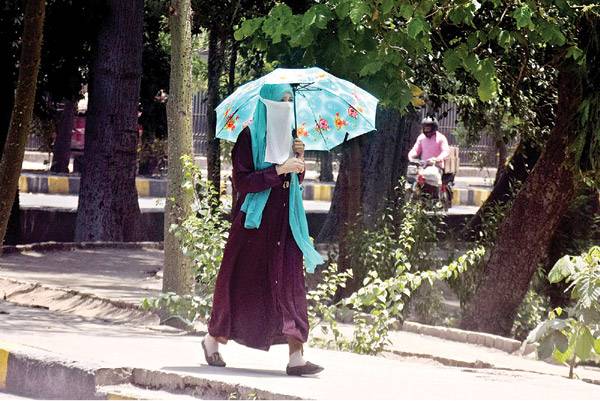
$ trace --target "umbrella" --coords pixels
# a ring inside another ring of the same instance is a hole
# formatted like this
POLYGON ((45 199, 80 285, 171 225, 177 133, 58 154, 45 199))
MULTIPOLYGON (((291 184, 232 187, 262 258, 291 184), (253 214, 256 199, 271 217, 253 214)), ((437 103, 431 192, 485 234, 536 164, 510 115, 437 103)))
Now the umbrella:
POLYGON ((266 84, 289 84, 293 87, 296 136, 303 140, 306 150, 330 150, 344 141, 375 130, 375 118, 378 99, 349 81, 338 78, 318 67, 304 69, 277 69, 258 79, 242 85, 216 108, 217 118, 216 130, 218 138, 235 142, 240 132, 250 124, 258 101, 260 89, 266 84))

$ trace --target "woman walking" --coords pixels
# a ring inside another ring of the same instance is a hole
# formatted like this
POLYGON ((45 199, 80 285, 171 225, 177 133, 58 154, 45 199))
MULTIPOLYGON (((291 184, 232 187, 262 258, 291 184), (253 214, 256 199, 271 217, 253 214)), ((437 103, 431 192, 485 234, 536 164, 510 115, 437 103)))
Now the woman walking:
POLYGON ((249 347, 267 351, 273 344, 289 344, 289 361, 286 368, 287 375, 306 375, 319 373, 323 368, 305 360, 303 356, 303 344, 307 341, 309 329, 303 263, 310 269, 323 262, 309 239, 305 212, 303 208, 300 185, 304 176, 304 143, 291 137, 293 92, 290 85, 263 85, 252 121, 240 134, 232 152, 234 191, 238 192, 238 199, 232 210, 232 225, 216 284, 208 333, 202 342, 207 363, 212 366, 226 366, 219 350, 219 344, 225 344, 230 339, 249 347))

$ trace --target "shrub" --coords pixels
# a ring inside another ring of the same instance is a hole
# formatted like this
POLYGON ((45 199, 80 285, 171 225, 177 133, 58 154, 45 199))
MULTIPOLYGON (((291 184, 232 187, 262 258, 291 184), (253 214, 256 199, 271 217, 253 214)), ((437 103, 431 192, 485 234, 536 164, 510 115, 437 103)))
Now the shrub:
POLYGON ((569 365, 569 378, 573 378, 573 370, 576 362, 589 359, 593 354, 600 355, 600 246, 595 246, 579 256, 565 256, 556 263, 548 275, 549 281, 553 283, 564 281, 570 284, 567 290, 571 290, 572 298, 575 302, 574 305, 565 309, 559 308, 554 309, 549 315, 549 319, 540 324, 535 330, 531 332, 527 340, 531 342, 539 341, 538 355, 542 360, 551 356, 558 362, 569 365))
POLYGON ((182 244, 182 252, 191 259, 195 280, 195 295, 179 296, 171 293, 163 294, 154 300, 144 300, 142 306, 148 309, 166 309, 170 317, 176 317, 191 325, 196 319, 207 320, 212 306, 212 296, 217 275, 221 262, 225 245, 227 240, 230 223, 226 218, 229 205, 220 201, 219 195, 210 182, 202 178, 199 168, 195 165, 190 157, 182 157, 184 168, 184 187, 194 190, 195 197, 192 207, 192 213, 182 221, 172 225, 170 229, 182 244))

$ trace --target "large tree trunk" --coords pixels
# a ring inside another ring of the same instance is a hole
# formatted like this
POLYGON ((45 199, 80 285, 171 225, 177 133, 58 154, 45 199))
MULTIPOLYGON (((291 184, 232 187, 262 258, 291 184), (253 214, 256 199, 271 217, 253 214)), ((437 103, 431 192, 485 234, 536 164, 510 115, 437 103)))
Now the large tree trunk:
POLYGON ((92 64, 86 127, 84 160, 75 235, 76 241, 134 241, 138 238, 140 215, 137 192, 135 184, 138 133, 137 120, 142 63, 143 0, 120 1, 116 0, 106 0, 107 15, 99 32, 92 64))
POLYGON ((398 186, 400 178, 405 175, 408 164, 408 153, 420 132, 420 122, 416 113, 402 117, 397 111, 389 109, 383 109, 378 113, 377 120, 378 133, 371 137, 363 159, 363 170, 364 177, 362 191, 363 221, 367 227, 372 226, 381 214, 387 202, 392 200, 396 193, 393 189, 398 186))
POLYGON ((333 171, 333 156, 331 152, 320 152, 319 156, 320 160, 320 168, 319 181, 324 182, 330 182, 334 180, 333 171))
POLYGON ((69 165, 71 150, 71 139, 74 123, 76 102, 72 99, 65 99, 63 112, 61 114, 57 126, 57 134, 54 144, 51 171, 55 173, 69 173, 69 165))
MULTIPOLYGON (((16 79, 15 64, 17 62, 10 57, 3 57, 1 62, 0 69, 6 73, 0 75, 0 93, 5 93, 7 96, 0 96, 0 157, 1 159, 4 147, 8 134, 11 116, 13 108, 16 79)), ((15 245, 20 243, 20 216, 19 197, 18 190, 11 209, 6 235, 5 233, 4 243, 8 245, 15 245)), ((6 22, 0 26, 0 54, 7 55, 11 53, 11 49, 12 43, 18 39, 10 28, 13 26, 3 18, 0 21, 6 22)), ((12 16, 1 16, 4 17, 14 17, 12 16)))
POLYGON ((207 111, 208 114, 207 119, 208 126, 207 137, 207 161, 208 179, 212 182, 216 189, 220 191, 220 150, 219 141, 216 137, 216 115, 215 110, 219 102, 219 83, 223 67, 224 51, 224 44, 216 27, 212 27, 209 32, 208 76, 207 111))
POLYGON ((519 143, 508 165, 496 180, 494 187, 490 195, 476 213, 469 221, 463 230, 462 235, 466 240, 473 240, 477 238, 477 233, 480 232, 482 223, 487 213, 492 210, 497 206, 502 205, 509 201, 517 194, 512 192, 518 182, 525 182, 531 170, 538 160, 540 152, 539 148, 531 141, 527 139, 523 139, 519 143))
POLYGON ((183 254, 181 243, 170 230, 171 225, 179 223, 192 213, 193 193, 183 188, 184 178, 183 166, 181 156, 189 156, 192 161, 192 81, 191 7, 190 0, 173 0, 171 4, 172 12, 170 19, 171 39, 171 57, 170 94, 167 106, 168 130, 168 157, 169 161, 168 176, 168 191, 165 212, 164 234, 165 242, 165 260, 163 282, 163 292, 174 292, 178 294, 191 294, 194 287, 191 260, 183 254))
POLYGON ((485 268, 483 278, 466 311, 461 324, 464 329, 488 332, 507 336, 511 330, 516 312, 529 286, 531 278, 538 266, 545 256, 552 237, 575 192, 574 171, 567 152, 568 146, 578 128, 577 119, 582 93, 581 75, 576 68, 560 70, 558 83, 559 93, 559 101, 557 107, 557 123, 551 133, 544 150, 522 189, 517 196, 511 209, 499 229, 496 242, 485 268))
MULTIPOLYGON (((25 148, 32 119, 40 60, 44 17, 45 13, 45 0, 30 0, 26 2, 24 16, 24 27, 21 48, 21 55, 19 65, 19 73, 14 102, 8 133, 4 146, 0 163, 0 186, 2 190, 0 194, 0 247, 3 243, 11 213, 18 189, 18 181, 23 161, 25 148)), ((9 97, 13 94, 5 94, 9 97)))
POLYGON ((360 175, 361 167, 360 147, 364 137, 360 137, 351 140, 342 145, 342 152, 338 175, 327 217, 320 231, 316 242, 320 243, 329 242, 342 242, 339 237, 342 233, 341 230, 349 221, 349 216, 354 216, 360 211, 359 207, 360 203, 360 185, 357 189, 357 182, 360 182, 360 178, 355 175, 360 175), (356 190, 351 190, 351 184, 354 189, 356 190), (354 208, 351 212, 350 208, 354 208))
POLYGON ((237 57, 238 56, 239 42, 235 40, 232 33, 230 36, 231 47, 230 50, 229 69, 228 74, 228 95, 232 94, 235 89, 235 77, 237 57))

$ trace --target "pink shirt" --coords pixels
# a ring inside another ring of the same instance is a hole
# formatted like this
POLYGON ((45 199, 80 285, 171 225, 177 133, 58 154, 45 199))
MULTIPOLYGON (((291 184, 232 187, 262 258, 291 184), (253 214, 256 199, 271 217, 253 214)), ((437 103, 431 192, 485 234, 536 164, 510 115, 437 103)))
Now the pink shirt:
POLYGON ((416 159, 427 160, 434 157, 441 161, 436 164, 443 168, 444 166, 444 160, 449 157, 449 147, 447 139, 441 132, 437 131, 435 135, 428 139, 423 133, 419 135, 414 146, 408 154, 409 159, 416 159))

